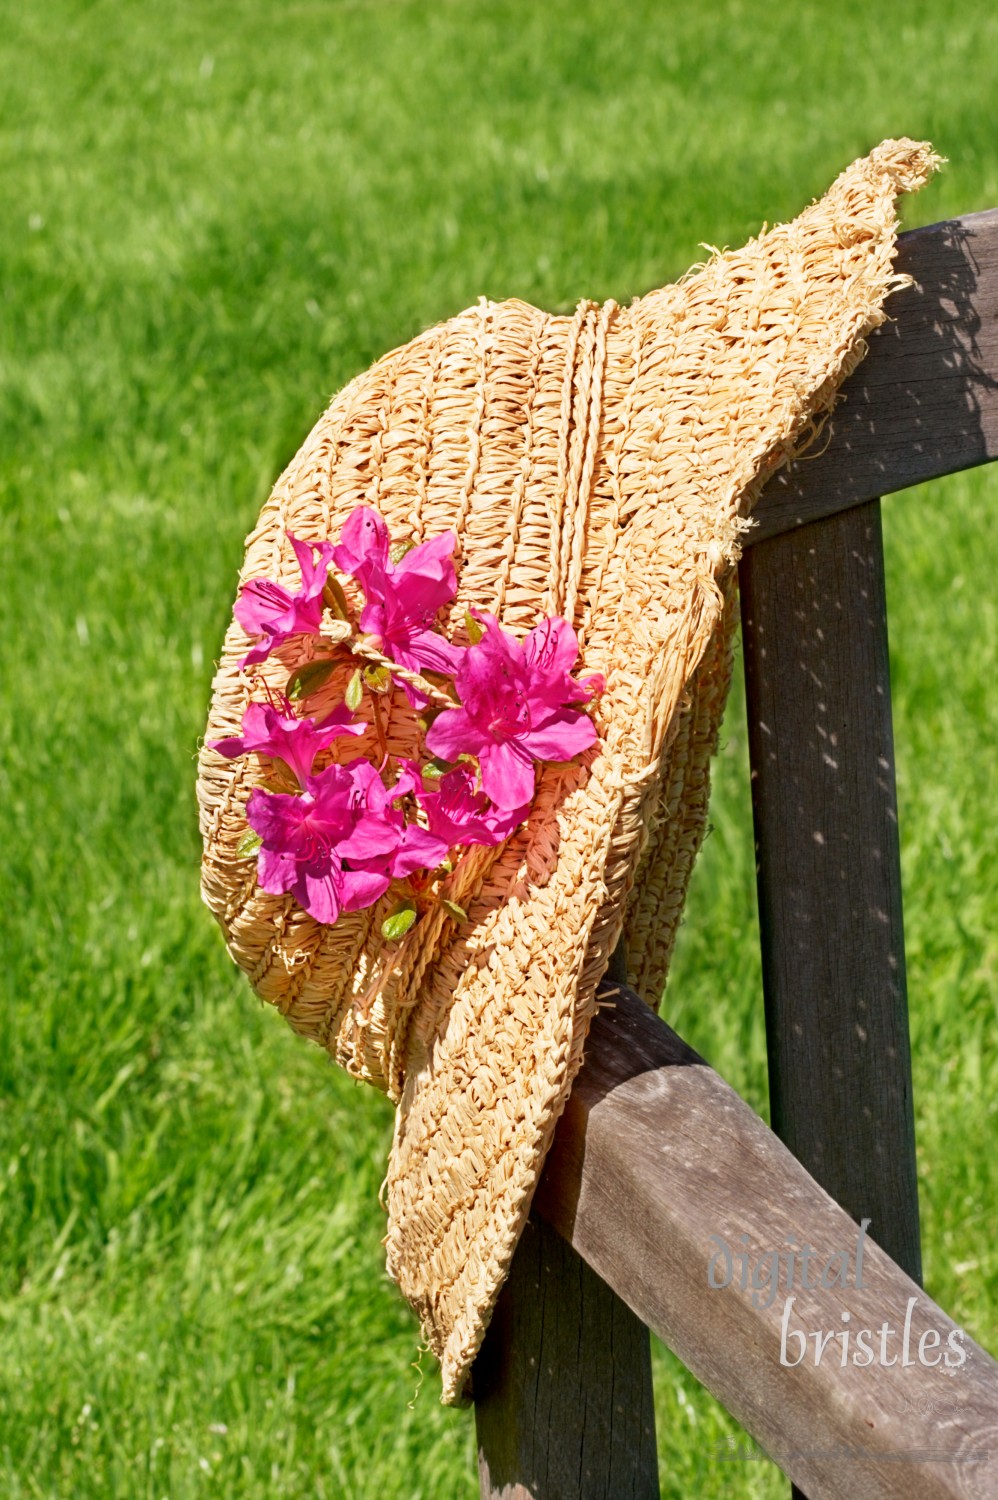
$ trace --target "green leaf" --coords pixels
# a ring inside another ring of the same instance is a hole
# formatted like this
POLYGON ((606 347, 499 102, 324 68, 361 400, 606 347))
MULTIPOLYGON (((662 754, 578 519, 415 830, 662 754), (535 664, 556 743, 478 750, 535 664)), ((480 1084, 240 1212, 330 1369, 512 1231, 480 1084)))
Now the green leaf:
POLYGON ((272 767, 270 775, 264 778, 259 784, 259 788, 269 793, 284 795, 296 793, 298 789, 296 781, 292 773, 278 764, 272 767))
POLYGON ((351 712, 356 712, 360 706, 363 698, 363 676, 362 669, 358 668, 351 677, 346 689, 344 702, 351 712))
POLYGON ((349 607, 344 591, 338 580, 329 575, 323 588, 322 599, 324 604, 337 619, 349 620, 349 607))
POLYGON ((431 705, 425 708, 417 717, 417 723, 420 729, 423 734, 427 733, 435 720, 444 709, 431 705))
POLYGON ((252 829, 248 829, 238 844, 236 853, 238 858, 245 859, 255 856, 262 845, 262 837, 252 829))
POLYGON ((289 678, 286 690, 288 698, 293 702, 297 702, 319 689, 327 682, 333 671, 334 663, 329 660, 314 660, 297 669, 289 678))
POLYGON ((390 561, 395 565, 410 551, 415 547, 416 543, 412 541, 396 541, 391 544, 389 554, 390 561))
POLYGON ((384 921, 381 928, 383 937, 388 941, 395 941, 403 937, 412 927, 416 921, 417 913, 414 905, 410 900, 399 903, 384 921))
POLYGON ((466 610, 465 613, 465 623, 471 644, 477 644, 482 638, 485 632, 485 627, 466 610))
POLYGON ((366 686, 373 692, 380 695, 388 694, 392 688, 392 676, 386 667, 373 664, 363 669, 363 679, 366 686))
POLYGON ((452 768, 451 763, 438 757, 434 757, 421 768, 422 776, 429 779, 438 779, 442 777, 452 768))
POLYGON ((467 921, 467 913, 464 908, 455 902, 445 898, 441 898, 441 903, 446 911, 455 919, 461 921, 467 921))

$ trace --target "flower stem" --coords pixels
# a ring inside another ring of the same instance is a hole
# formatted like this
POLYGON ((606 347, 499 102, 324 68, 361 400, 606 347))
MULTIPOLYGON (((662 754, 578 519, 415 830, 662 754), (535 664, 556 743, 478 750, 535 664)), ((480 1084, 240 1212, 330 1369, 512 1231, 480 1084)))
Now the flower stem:
POLYGON ((384 668, 388 671, 394 680, 408 684, 441 708, 455 708, 455 700, 419 674, 398 664, 383 654, 363 638, 356 638, 349 644, 352 654, 384 668))
POLYGON ((378 743, 382 767, 386 764, 388 757, 388 747, 381 705, 377 694, 371 693, 370 697, 373 713, 374 725, 378 743))

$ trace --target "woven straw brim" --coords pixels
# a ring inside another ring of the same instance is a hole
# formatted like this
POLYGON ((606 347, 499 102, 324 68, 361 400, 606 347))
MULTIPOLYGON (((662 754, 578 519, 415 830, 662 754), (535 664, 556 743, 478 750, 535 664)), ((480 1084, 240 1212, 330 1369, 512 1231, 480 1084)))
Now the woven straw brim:
MULTIPOLYGON (((460 1400, 581 1056, 599 979, 626 923, 631 983, 657 1004, 707 810, 708 772, 730 674, 734 563, 760 485, 806 438, 861 355, 894 286, 895 194, 920 186, 937 162, 926 144, 887 142, 843 173, 825 197, 800 216, 628 307, 582 303, 574 317, 551 317, 521 302, 482 303, 382 359, 339 393, 275 488, 248 543, 242 579, 267 576, 295 588, 298 573, 287 535, 334 538, 355 505, 377 506, 395 537, 418 541, 454 528, 459 540, 459 591, 449 624, 457 640, 468 605, 493 611, 519 634, 544 614, 564 613, 580 632, 584 668, 607 676, 596 717, 602 741, 577 764, 544 767, 530 824, 500 850, 476 850, 459 870, 450 893, 469 914, 460 922, 439 907, 400 945, 385 945, 379 930, 396 894, 327 928, 256 886, 254 863, 238 857, 247 796, 264 769, 254 756, 232 762, 204 749, 199 778, 205 898, 257 992, 351 1072, 380 1086, 399 1104, 387 1185, 387 1267, 419 1314, 427 1342, 442 1364, 444 1401, 460 1400)), ((246 703, 262 689, 237 668, 248 640, 233 620, 215 684, 207 739, 237 733, 246 703)), ((387 739, 394 754, 416 750, 412 713, 400 692, 391 700, 387 739)), ((317 713, 342 698, 346 675, 338 675, 308 707, 317 713)), ((260 678, 282 687, 289 664, 270 660, 260 678)))

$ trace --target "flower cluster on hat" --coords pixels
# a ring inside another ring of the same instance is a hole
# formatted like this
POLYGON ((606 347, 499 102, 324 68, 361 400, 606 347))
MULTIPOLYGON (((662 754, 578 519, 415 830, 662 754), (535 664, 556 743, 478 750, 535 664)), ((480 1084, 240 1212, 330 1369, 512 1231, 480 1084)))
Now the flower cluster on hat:
POLYGON ((307 777, 300 796, 253 789, 247 805, 247 822, 263 841, 257 862, 260 888, 276 895, 291 892, 302 907, 320 923, 334 923, 342 911, 356 911, 374 904, 389 888, 391 881, 440 864, 447 854, 447 844, 413 822, 407 824, 401 811, 393 805, 377 768, 364 759, 345 765, 333 764, 315 776, 307 777))
POLYGON ((394 883, 403 898, 383 927, 386 937, 402 936, 426 904, 440 898, 453 914, 462 910, 448 900, 446 882, 468 847, 500 845, 530 817, 539 762, 568 760, 597 743, 597 730, 586 710, 604 685, 601 677, 573 678, 580 648, 571 624, 557 616, 541 620, 521 642, 487 612, 466 614, 469 644, 461 645, 444 635, 438 617, 456 596, 455 535, 450 531, 415 545, 393 543, 382 516, 365 504, 350 513, 337 543, 311 543, 288 534, 302 573, 297 593, 263 578, 243 585, 235 616, 248 634, 259 637, 241 664, 254 667, 298 637, 302 654, 283 694, 265 682, 268 702, 250 701, 239 734, 210 744, 227 758, 256 753, 274 764, 265 784, 254 787, 245 810, 251 833, 239 848, 257 856, 257 881, 269 894, 291 894, 302 908, 322 924, 379 902, 394 883), (422 736, 421 759, 389 754, 382 701, 395 685, 403 689, 422 736), (305 715, 291 699, 310 700, 336 670, 357 660, 342 701, 321 716, 305 715), (338 737, 361 737, 373 727, 377 751, 317 767, 338 737), (343 586, 330 571, 333 565, 364 597, 355 620, 343 586), (354 716, 369 692, 372 723, 354 716))

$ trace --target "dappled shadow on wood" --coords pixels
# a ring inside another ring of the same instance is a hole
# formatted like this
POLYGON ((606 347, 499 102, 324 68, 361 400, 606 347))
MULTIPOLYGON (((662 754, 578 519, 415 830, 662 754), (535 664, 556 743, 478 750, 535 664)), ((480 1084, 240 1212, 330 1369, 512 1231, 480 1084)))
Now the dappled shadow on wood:
POLYGON ((658 1486, 648 1329, 551 1226, 533 1214, 524 1230, 473 1374, 482 1495, 490 1500, 656 1500, 658 1486))
POLYGON ((766 487, 755 510, 756 524, 746 540, 749 544, 860 503, 939 476, 970 468, 998 457, 998 209, 912 231, 898 238, 897 270, 913 276, 916 283, 892 296, 886 305, 890 320, 870 337, 868 354, 842 390, 840 400, 815 445, 814 456, 805 456, 775 476, 766 487))
POLYGON ((807 1169, 857 1221, 868 1216, 879 1244, 917 1281, 921 1273, 887 625, 879 503, 874 501, 757 546, 741 561, 740 580, 772 1126, 807 1169))

